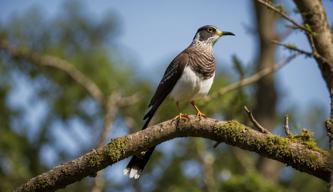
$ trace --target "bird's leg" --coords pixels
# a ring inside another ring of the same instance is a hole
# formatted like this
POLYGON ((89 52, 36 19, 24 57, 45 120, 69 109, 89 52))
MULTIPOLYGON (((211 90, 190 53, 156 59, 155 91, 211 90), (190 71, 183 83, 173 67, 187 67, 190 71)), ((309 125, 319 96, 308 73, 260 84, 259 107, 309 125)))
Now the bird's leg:
POLYGON ((191 105, 195 108, 196 112, 196 116, 201 117, 206 117, 206 115, 200 111, 198 107, 196 106, 194 101, 191 101, 191 105))
POLYGON ((179 114, 174 118, 179 120, 184 119, 188 119, 189 118, 187 114, 183 113, 180 112, 179 102, 177 100, 176 103, 177 109, 179 113, 179 114))

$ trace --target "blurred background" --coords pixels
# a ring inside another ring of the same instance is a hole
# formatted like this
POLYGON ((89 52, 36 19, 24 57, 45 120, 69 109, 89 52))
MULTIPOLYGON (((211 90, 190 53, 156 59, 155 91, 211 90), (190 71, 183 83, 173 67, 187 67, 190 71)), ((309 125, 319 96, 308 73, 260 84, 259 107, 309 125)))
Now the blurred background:
MULTIPOLYGON (((80 85, 61 70, 50 67, 44 67, 26 58, 15 57, 6 51, 0 51, 0 191, 11 191, 28 179, 50 169, 54 166, 73 159, 106 142, 113 138, 137 131, 141 128, 143 115, 147 105, 167 66, 175 56, 189 45, 197 29, 205 24, 213 24, 223 30, 233 32, 237 36, 222 38, 214 47, 218 72, 210 95, 214 95, 225 86, 255 73, 259 70, 279 64, 293 53, 271 43, 272 38, 310 51, 307 39, 302 32, 290 29, 285 21, 252 1, 231 1, 223 0, 201 1, 197 0, 173 1, 85 1, 0 0, 0 38, 5 40, 11 46, 43 55, 49 55, 66 60, 99 87, 103 95, 110 98, 113 111, 109 111, 80 85), (122 104, 114 102, 126 98, 122 104)), ((122 175, 122 170, 127 164, 127 159, 105 169, 95 178, 86 178, 59 191, 227 191, 325 191, 326 183, 312 176, 296 171, 277 162, 263 158, 254 153, 223 144, 213 149, 214 142, 198 138, 182 138, 163 143, 158 148, 140 180, 133 181, 122 175)), ((210 117, 229 120, 234 119, 250 125, 243 110, 245 104, 252 110, 258 121, 277 134, 285 136, 283 129, 283 116, 289 115, 291 131, 298 135, 304 127, 313 131, 317 143, 326 150, 329 144, 323 124, 329 113, 329 96, 316 63, 312 58, 298 56, 279 71, 253 84, 199 103, 199 107, 210 117)), ((168 100, 162 107, 158 116, 159 122, 176 116, 176 106, 168 100)), ((292 1, 276 1, 294 18, 301 23, 301 19, 292 1)), ((333 18, 333 1, 323 1, 330 24, 333 18)), ((183 110, 193 114, 192 108, 188 107, 183 110)))

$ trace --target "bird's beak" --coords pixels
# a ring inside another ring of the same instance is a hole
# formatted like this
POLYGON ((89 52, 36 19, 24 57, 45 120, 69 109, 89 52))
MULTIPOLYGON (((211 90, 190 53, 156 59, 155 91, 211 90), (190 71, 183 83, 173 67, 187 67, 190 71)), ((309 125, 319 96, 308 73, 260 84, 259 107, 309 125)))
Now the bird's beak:
POLYGON ((221 37, 221 36, 232 35, 230 36, 235 36, 235 34, 231 32, 223 31, 217 31, 216 34, 221 37))

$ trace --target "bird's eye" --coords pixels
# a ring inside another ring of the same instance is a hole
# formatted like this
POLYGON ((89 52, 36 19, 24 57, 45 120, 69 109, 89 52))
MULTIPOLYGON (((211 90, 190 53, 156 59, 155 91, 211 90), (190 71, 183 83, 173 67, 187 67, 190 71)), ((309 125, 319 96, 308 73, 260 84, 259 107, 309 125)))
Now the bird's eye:
POLYGON ((210 33, 212 33, 214 31, 213 28, 209 28, 206 30, 210 33))

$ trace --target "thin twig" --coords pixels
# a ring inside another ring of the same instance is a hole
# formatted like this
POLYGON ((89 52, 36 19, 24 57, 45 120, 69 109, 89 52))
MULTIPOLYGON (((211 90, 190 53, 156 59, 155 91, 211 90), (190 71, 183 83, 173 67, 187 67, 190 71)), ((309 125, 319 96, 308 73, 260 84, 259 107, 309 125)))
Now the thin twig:
POLYGON ((321 62, 331 65, 333 65, 328 61, 329 60, 320 54, 318 52, 314 42, 314 37, 311 35, 309 35, 309 39, 308 37, 310 44, 310 45, 312 49, 312 53, 313 57, 317 59, 321 62))
POLYGON ((271 42, 275 44, 283 47, 289 50, 294 51, 295 51, 308 57, 314 57, 314 54, 312 52, 306 51, 301 49, 296 46, 289 44, 285 44, 275 40, 271 40, 271 42))
MULTIPOLYGON (((287 44, 282 43, 275 40, 270 41, 275 44, 283 47, 289 50, 294 51, 298 53, 302 54, 308 57, 312 57, 316 59, 318 59, 323 62, 325 63, 329 63, 327 59, 320 55, 316 52, 315 48, 312 48, 313 51, 312 52, 303 50, 293 45, 287 44)), ((311 37, 310 39, 312 39, 311 37)))
POLYGON ((214 95, 206 98, 206 101, 208 101, 215 98, 219 96, 219 97, 227 93, 238 89, 244 86, 246 86, 254 83, 266 76, 280 69, 287 64, 297 56, 299 54, 293 54, 285 59, 281 64, 275 65, 272 67, 268 67, 261 70, 254 74, 249 77, 242 79, 236 82, 230 84, 224 87, 217 92, 218 93, 214 95))
POLYGON ((283 125, 286 135, 289 136, 291 135, 289 125, 289 118, 287 114, 284 119, 284 127, 283 125))
POLYGON ((135 94, 125 97, 120 97, 117 102, 119 107, 127 107, 137 103, 142 100, 142 95, 139 93, 133 93, 135 94))
POLYGON ((103 124, 103 129, 99 138, 98 145, 97 143, 97 148, 103 146, 107 136, 110 130, 110 126, 114 118, 118 111, 118 102, 121 96, 116 92, 117 93, 114 93, 110 96, 108 101, 103 124))
POLYGON ((254 117, 252 113, 247 107, 248 106, 244 106, 244 109, 248 115, 248 116, 253 124, 260 132, 265 133, 269 133, 271 132, 266 129, 261 125, 260 124, 254 117))
MULTIPOLYGON (((328 57, 322 56, 322 55, 318 53, 317 48, 315 45, 314 41, 315 35, 314 37, 315 32, 313 32, 311 28, 303 26, 296 21, 290 17, 284 12, 276 7, 268 1, 266 0, 255 0, 259 3, 265 6, 271 10, 275 12, 284 18, 291 23, 296 27, 303 30, 307 35, 309 40, 310 45, 312 49, 311 57, 312 56, 315 58, 320 60, 320 62, 326 63, 332 65, 327 58, 328 57)), ((327 46, 322 46, 325 47, 327 46)), ((295 51, 297 51, 296 49, 295 51)), ((304 17, 303 18, 304 20, 304 17)))
POLYGON ((263 5, 269 9, 280 15, 282 17, 291 23, 298 28, 306 32, 307 33, 312 34, 312 31, 308 29, 290 17, 284 12, 280 9, 279 9, 269 2, 270 1, 264 0, 255 0, 259 3, 263 5))
POLYGON ((138 130, 134 129, 137 127, 137 124, 135 120, 133 120, 135 119, 129 116, 125 116, 124 119, 126 125, 128 129, 129 134, 130 133, 132 133, 138 130))
POLYGON ((103 172, 102 170, 98 172, 96 178, 95 176, 94 182, 92 187, 91 192, 102 192, 103 190, 104 185, 105 181, 103 176, 103 172))
POLYGON ((317 53, 317 49, 315 45, 314 40, 312 35, 309 35, 308 37, 310 45, 314 53, 317 53))
POLYGON ((284 18, 291 23, 296 27, 303 30, 307 35, 309 40, 310 45, 312 49, 312 53, 298 49, 292 49, 292 50, 300 52, 309 56, 312 56, 317 59, 324 63, 331 64, 327 58, 318 53, 318 52, 314 42, 314 34, 315 34, 311 29, 304 26, 300 24, 296 21, 290 17, 284 12, 276 7, 268 1, 266 0, 255 0, 259 3, 265 6, 271 10, 275 12, 284 18))

